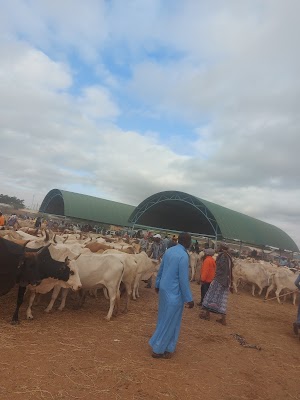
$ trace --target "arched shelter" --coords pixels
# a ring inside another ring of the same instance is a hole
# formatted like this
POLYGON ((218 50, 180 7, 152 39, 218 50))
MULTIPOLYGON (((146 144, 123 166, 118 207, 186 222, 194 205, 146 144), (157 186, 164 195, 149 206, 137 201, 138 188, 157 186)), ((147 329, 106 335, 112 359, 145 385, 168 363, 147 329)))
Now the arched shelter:
POLYGON ((90 196, 57 189, 53 189, 46 195, 40 207, 40 212, 58 215, 80 219, 87 221, 91 221, 105 224, 121 226, 132 226, 128 222, 128 218, 136 207, 129 205, 90 196))
POLYGON ((270 246, 291 251, 299 251, 295 242, 283 231, 278 227, 202 199, 186 193, 177 191, 164 191, 150 196, 138 205, 129 217, 129 221, 134 225, 148 226, 176 231, 186 231, 222 240, 222 239, 235 240, 261 247, 264 246, 270 246))

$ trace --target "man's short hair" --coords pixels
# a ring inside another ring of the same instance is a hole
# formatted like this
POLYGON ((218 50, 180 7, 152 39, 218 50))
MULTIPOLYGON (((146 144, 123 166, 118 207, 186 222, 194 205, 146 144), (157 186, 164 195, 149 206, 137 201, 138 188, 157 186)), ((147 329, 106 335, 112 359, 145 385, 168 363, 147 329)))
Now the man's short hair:
POLYGON ((178 243, 182 245, 186 248, 188 248, 190 246, 191 242, 191 235, 187 232, 183 232, 179 234, 178 239, 178 243))

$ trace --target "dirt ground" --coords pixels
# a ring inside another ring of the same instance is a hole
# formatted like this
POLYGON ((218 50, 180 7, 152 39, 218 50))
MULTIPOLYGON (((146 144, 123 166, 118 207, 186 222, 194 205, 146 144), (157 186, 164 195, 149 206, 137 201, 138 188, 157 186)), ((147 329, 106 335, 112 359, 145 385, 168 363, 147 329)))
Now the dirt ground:
MULTIPOLYGON (((228 326, 224 327, 215 322, 215 315, 210 322, 199 319, 199 307, 185 310, 177 351, 171 360, 152 359, 148 341, 156 325, 158 299, 154 289, 141 288, 141 299, 131 303, 130 313, 121 315, 109 322, 103 319, 108 309, 108 302, 103 298, 88 298, 82 310, 73 309, 74 301, 68 298, 66 309, 62 312, 55 310, 50 315, 43 312, 48 297, 43 298, 40 304, 33 309, 34 321, 25 321, 25 306, 22 307, 20 326, 9 325, 15 304, 16 290, 0 298, 0 400, 71 399, 104 400, 112 399, 151 400, 182 399, 229 400, 258 399, 267 400, 300 399, 300 341, 292 333, 292 323, 295 319, 297 309, 290 302, 280 305, 275 301, 263 302, 262 298, 254 298, 246 291, 230 296, 228 308, 228 326), (248 343, 261 346, 261 350, 242 347, 232 334, 242 335, 248 343)), ((192 289, 197 302, 199 286, 193 282, 192 289)))

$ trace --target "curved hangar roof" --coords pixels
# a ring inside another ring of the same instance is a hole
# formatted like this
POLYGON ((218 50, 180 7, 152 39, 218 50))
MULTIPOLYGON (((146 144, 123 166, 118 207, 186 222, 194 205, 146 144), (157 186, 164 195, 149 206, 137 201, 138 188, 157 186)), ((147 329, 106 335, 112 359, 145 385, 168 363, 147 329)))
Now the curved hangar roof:
POLYGON ((129 225, 128 220, 129 216, 131 215, 135 208, 134 206, 124 204, 112 201, 85 195, 57 189, 53 189, 46 195, 40 207, 40 212, 76 218, 85 220, 98 222, 112 225, 127 226, 129 225))
POLYGON ((283 231, 275 226, 243 214, 179 191, 165 191, 150 196, 137 206, 129 218, 129 220, 134 226, 135 224, 179 231, 186 231, 216 237, 219 239, 237 239, 243 242, 259 246, 269 246, 292 251, 299 251, 298 247, 292 239, 283 231))

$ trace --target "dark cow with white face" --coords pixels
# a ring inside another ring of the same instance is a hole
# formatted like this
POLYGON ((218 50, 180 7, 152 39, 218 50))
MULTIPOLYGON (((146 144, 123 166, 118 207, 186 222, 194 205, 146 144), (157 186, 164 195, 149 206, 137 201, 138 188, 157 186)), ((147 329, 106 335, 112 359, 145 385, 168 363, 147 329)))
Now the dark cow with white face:
POLYGON ((28 256, 24 261, 24 268, 29 269, 35 269, 37 268, 39 276, 39 285, 32 284, 30 281, 20 281, 16 309, 12 319, 12 324, 17 324, 19 321, 19 309, 23 302, 24 295, 27 287, 32 291, 27 312, 27 319, 33 319, 31 309, 36 293, 46 293, 48 292, 58 285, 65 288, 70 288, 75 291, 81 288, 81 284, 78 272, 77 266, 70 266, 70 262, 67 257, 64 262, 57 261, 52 259, 47 245, 38 251, 32 251, 31 256, 28 256))
POLYGON ((25 248, 27 241, 22 245, 20 245, 0 237, 0 296, 7 294, 15 285, 17 283, 21 281, 30 283, 32 285, 36 285, 40 283, 40 277, 38 269, 36 264, 29 264, 24 262, 26 258, 32 256, 26 252, 25 248))

